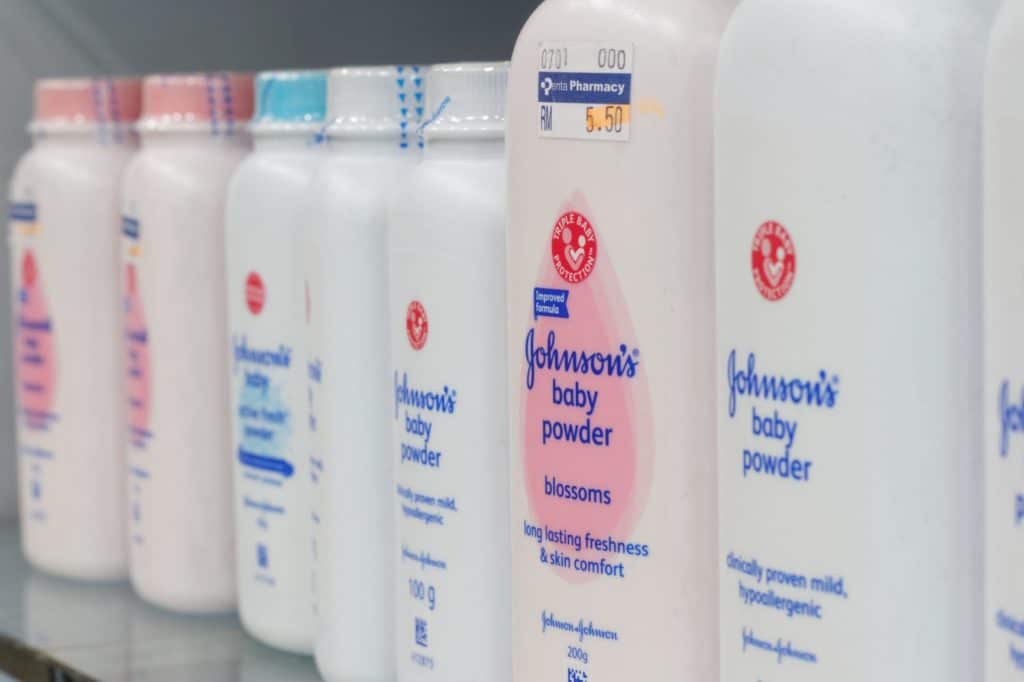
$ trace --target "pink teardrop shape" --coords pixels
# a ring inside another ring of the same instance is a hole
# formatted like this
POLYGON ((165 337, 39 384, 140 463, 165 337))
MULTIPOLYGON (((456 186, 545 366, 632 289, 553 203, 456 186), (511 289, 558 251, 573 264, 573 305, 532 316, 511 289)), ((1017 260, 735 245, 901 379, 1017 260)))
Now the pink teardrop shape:
POLYGON ((138 289, 138 273, 134 264, 127 264, 125 272, 125 304, 126 392, 128 403, 128 415, 129 437, 133 445, 143 448, 149 437, 149 422, 151 410, 151 374, 147 327, 141 299, 138 289))
POLYGON ((29 248, 23 252, 20 262, 19 314, 17 337, 17 367, 18 395, 26 426, 31 429, 45 430, 49 425, 56 387, 56 358, 52 324, 41 271, 34 252, 29 248))
MULTIPOLYGON (((536 287, 569 293, 565 301, 568 318, 536 314, 519 352, 523 353, 523 460, 528 499, 536 522, 554 531, 563 530, 579 535, 627 542, 648 497, 653 463, 650 400, 643 355, 607 249, 598 247, 601 229, 585 219, 589 213, 581 197, 575 197, 563 215, 576 215, 593 229, 592 244, 584 244, 576 231, 569 240, 556 226, 552 241, 546 243, 536 287), (589 501, 573 499, 582 490, 589 501), (565 368, 575 363, 575 371, 565 368)), ((559 571, 567 580, 580 581, 593 577, 567 569, 559 571)), ((585 548, 575 555, 588 559, 599 555, 585 548)))

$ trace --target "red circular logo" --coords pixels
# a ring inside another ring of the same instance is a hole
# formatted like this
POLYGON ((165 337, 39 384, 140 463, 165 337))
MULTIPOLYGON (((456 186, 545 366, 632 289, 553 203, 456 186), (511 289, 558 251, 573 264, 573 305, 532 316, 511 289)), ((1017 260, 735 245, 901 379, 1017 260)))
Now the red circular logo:
POLYGON ((126 289, 126 293, 131 294, 135 294, 137 289, 137 274, 135 264, 130 263, 126 265, 125 272, 126 279, 125 283, 126 289))
POLYGON ((770 301, 777 301, 786 296, 792 287, 796 273, 796 257, 795 246, 789 232, 782 224, 772 221, 767 221, 758 228, 753 241, 751 257, 753 279, 757 288, 764 298, 770 301))
POLYGON ((566 212, 556 222, 552 231, 551 250, 555 270, 563 280, 571 284, 580 284, 593 273, 598 255, 598 244, 595 230, 588 219, 578 212, 566 212))
POLYGON ((406 324, 407 337, 413 349, 418 350, 422 349, 426 343, 429 330, 429 324, 426 312, 424 306, 418 301, 414 300, 409 304, 407 309, 406 324))
POLYGON ((26 250, 22 258, 21 266, 22 270, 22 282, 24 286, 32 286, 36 281, 38 274, 38 270, 32 250, 26 250))
POLYGON ((245 283, 245 295, 247 307, 252 314, 257 315, 261 312, 264 307, 266 298, 266 292, 264 284, 259 274, 255 272, 250 272, 245 283))

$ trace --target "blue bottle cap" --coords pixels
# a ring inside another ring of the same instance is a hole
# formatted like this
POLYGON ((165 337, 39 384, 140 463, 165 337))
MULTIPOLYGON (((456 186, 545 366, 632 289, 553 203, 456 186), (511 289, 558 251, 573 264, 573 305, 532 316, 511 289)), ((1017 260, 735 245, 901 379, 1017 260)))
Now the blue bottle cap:
POLYGON ((256 110, 253 119, 253 124, 283 124, 321 123, 325 120, 327 104, 327 74, 323 71, 269 71, 259 73, 256 80, 256 110))

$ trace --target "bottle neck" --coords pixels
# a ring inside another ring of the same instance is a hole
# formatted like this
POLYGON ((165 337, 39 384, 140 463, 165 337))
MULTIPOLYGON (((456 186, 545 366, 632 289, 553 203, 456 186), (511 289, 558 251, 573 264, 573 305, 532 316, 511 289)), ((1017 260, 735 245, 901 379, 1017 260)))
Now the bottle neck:
POLYGON ((411 136, 409 141, 404 146, 401 140, 394 136, 333 136, 328 138, 326 146, 329 153, 355 157, 385 157, 414 159, 418 157, 419 149, 415 137, 411 136))
POLYGON ((207 130, 193 129, 176 130, 164 128, 143 130, 141 136, 143 146, 147 148, 169 148, 173 149, 187 147, 225 148, 229 149, 246 148, 250 145, 251 138, 249 134, 241 130, 236 130, 231 135, 221 134, 210 134, 207 130))
POLYGON ((462 136, 450 137, 436 135, 429 137, 426 141, 424 149, 424 159, 464 159, 495 160, 504 158, 505 150, 505 141, 504 136, 479 137, 475 138, 462 136))
POLYGON ((131 124, 122 124, 105 126, 83 125, 59 125, 33 124, 30 129, 34 147, 44 148, 54 146, 83 148, 138 147, 139 137, 131 124))
POLYGON ((292 131, 287 133, 257 134, 253 136, 253 147, 255 151, 278 151, 299 153, 307 151, 313 153, 322 150, 324 146, 318 139, 316 130, 308 131, 292 131))

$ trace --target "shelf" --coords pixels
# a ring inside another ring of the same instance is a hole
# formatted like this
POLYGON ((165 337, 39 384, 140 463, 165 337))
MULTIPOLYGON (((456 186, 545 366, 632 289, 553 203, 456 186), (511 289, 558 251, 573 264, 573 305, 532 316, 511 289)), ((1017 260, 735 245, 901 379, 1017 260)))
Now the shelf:
POLYGON ((319 680, 311 658, 290 655, 269 649, 243 634, 237 616, 182 616, 148 605, 136 597, 127 583, 103 584, 80 583, 49 576, 29 568, 21 554, 17 525, 0 525, 0 682, 10 679, 5 674, 20 680, 71 680, 79 682, 93 679, 114 682, 141 680, 148 682, 192 681, 301 682, 319 680))

